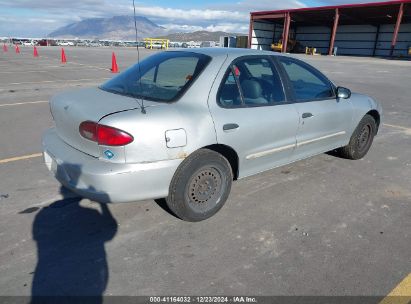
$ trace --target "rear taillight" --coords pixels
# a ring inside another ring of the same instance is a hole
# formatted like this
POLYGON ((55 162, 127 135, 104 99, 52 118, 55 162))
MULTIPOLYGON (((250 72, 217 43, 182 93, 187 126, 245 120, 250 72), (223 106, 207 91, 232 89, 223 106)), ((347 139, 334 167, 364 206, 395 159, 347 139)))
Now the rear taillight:
POLYGON ((80 124, 79 129, 80 134, 85 138, 92 141, 96 142, 100 145, 113 146, 123 146, 133 142, 134 139, 133 136, 124 131, 111 127, 103 125, 93 122, 89 121, 85 121, 80 124))
POLYGON ((80 134, 85 138, 89 140, 97 142, 97 123, 89 121, 85 121, 80 124, 79 129, 80 134))
POLYGON ((111 127, 103 125, 98 125, 97 128, 97 133, 98 143, 99 145, 116 146, 121 146, 126 145, 132 142, 134 139, 131 135, 124 131, 111 127))

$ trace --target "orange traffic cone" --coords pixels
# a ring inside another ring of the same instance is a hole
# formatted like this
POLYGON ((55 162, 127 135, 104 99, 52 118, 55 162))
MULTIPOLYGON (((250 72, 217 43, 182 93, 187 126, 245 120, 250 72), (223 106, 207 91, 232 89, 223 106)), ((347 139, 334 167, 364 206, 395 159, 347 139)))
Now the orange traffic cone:
POLYGON ((39 57, 39 56, 36 46, 34 46, 33 56, 35 57, 39 57))
POLYGON ((7 45, 5 44, 3 44, 3 51, 6 52, 8 51, 7 45))
POLYGON ((66 63, 67 62, 64 49, 63 47, 61 50, 61 63, 66 63))
POLYGON ((18 45, 16 43, 15 47, 15 51, 18 55, 20 53, 20 49, 18 45))
POLYGON ((116 60, 116 57, 114 51, 112 54, 112 63, 111 72, 113 73, 117 73, 119 72, 116 60))

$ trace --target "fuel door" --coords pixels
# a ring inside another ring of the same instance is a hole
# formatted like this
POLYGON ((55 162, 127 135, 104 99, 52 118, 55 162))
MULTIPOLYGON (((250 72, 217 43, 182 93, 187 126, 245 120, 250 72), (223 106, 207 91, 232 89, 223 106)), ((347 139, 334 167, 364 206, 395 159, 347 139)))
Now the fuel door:
POLYGON ((174 148, 183 147, 187 145, 187 138, 186 133, 184 129, 177 129, 173 130, 168 130, 165 132, 165 136, 166 144, 168 148, 174 148))

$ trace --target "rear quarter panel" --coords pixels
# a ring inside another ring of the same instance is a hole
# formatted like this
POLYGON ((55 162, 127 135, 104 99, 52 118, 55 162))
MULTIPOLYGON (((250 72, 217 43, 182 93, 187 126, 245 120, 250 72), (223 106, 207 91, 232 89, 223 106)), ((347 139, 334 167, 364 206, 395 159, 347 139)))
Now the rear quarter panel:
POLYGON ((142 114, 140 110, 136 110, 119 113, 111 115, 103 119, 101 123, 115 127, 126 131, 133 135, 134 141, 125 147, 125 159, 127 163, 142 163, 176 159, 184 159, 193 152, 200 148, 215 143, 215 135, 213 123, 207 109, 195 107, 179 107, 174 104, 168 105, 167 105, 146 108, 146 114, 142 114), (186 146, 175 148, 168 148, 166 140, 166 130, 184 129, 186 134, 187 142, 186 146))

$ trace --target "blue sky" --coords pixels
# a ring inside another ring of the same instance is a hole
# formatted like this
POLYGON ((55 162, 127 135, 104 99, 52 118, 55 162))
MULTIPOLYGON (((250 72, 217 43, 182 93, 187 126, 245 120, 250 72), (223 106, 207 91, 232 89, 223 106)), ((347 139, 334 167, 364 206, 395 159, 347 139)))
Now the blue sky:
MULTIPOLYGON (((340 4, 364 2, 370 2, 371 0, 248 0, 211 0, 207 1, 193 0, 175 0, 171 1, 161 0, 136 0, 137 15, 146 17, 156 23, 174 31, 185 31, 206 30, 215 31, 220 30, 232 32, 247 32, 250 11, 268 10, 340 4)), ((105 17, 111 17, 117 15, 133 15, 132 0, 15 0, 0 0, 0 36, 39 37, 45 36, 59 27, 88 18, 105 17)))

